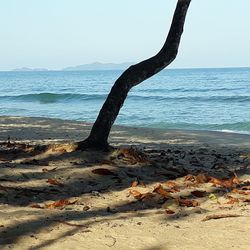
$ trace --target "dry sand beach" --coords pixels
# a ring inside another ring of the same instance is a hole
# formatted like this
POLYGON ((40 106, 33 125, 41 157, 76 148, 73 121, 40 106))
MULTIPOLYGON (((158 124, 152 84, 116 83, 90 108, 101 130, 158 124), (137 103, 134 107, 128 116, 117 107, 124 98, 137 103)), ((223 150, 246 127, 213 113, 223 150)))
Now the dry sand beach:
POLYGON ((112 152, 75 151, 74 142, 84 139, 90 130, 91 124, 81 122, 42 118, 0 117, 0 249, 156 249, 249 249, 250 241, 249 235, 250 231, 250 135, 202 131, 159 130, 147 128, 135 128, 114 126, 110 139, 111 144, 116 147, 112 152))

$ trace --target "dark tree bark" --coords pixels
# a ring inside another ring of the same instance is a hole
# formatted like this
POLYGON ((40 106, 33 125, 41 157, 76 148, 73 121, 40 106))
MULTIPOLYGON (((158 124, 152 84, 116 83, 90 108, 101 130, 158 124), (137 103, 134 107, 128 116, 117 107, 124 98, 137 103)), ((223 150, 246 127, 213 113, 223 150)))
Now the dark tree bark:
POLYGON ((172 22, 166 41, 160 51, 154 56, 137 64, 131 66, 117 79, 100 111, 98 116, 87 139, 78 143, 78 149, 82 150, 88 148, 105 149, 109 147, 108 138, 112 126, 125 100, 130 89, 135 86, 154 75, 166 67, 175 59, 177 55, 186 15, 191 0, 178 0, 172 22))

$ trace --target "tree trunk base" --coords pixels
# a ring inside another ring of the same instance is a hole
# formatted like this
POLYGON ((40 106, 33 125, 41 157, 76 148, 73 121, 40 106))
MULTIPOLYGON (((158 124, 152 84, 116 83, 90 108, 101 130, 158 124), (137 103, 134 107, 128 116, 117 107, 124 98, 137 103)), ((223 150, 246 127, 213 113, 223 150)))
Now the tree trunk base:
POLYGON ((106 142, 99 142, 92 140, 89 138, 88 138, 83 141, 77 142, 77 146, 76 150, 85 151, 90 149, 94 150, 103 151, 107 152, 113 150, 114 148, 106 142))

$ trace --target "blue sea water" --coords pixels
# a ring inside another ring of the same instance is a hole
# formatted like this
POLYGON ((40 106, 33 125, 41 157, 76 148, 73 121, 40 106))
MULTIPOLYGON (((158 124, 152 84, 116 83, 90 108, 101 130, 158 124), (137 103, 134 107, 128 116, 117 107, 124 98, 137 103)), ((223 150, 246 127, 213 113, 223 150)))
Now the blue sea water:
MULTIPOLYGON (((233 131, 241 133, 250 133, 250 68, 224 68, 222 69, 169 69, 162 72, 132 89, 117 119, 116 124, 161 128, 192 129, 204 130, 233 131)), ((0 115, 46 117, 86 121, 94 121, 111 87, 122 71, 48 71, 44 72, 0 72, 0 115)))

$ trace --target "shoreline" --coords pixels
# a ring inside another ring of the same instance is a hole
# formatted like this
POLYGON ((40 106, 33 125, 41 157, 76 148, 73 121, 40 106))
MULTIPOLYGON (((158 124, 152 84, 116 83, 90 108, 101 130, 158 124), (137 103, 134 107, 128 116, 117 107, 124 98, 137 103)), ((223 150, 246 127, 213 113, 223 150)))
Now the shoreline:
MULTIPOLYGON (((208 130, 210 129, 199 129, 185 128, 187 129, 181 128, 175 128, 159 127, 155 127, 151 125, 147 125, 143 126, 144 125, 123 124, 115 124, 114 127, 136 128, 146 129, 163 130, 171 130, 176 131, 174 130, 182 131, 186 132, 184 131, 190 132, 188 131, 194 132, 198 131, 205 132, 211 132, 226 133, 244 135, 250 135, 250 131, 243 131, 245 130, 240 131, 229 129, 224 129, 218 130, 214 129, 208 130)), ((91 125, 95 122, 90 121, 76 120, 72 119, 60 118, 53 117, 37 116, 29 116, 9 115, 0 115, 0 118, 6 118, 10 117, 39 119, 57 120, 60 121, 65 122, 63 121, 72 122, 78 122, 91 125)), ((179 123, 184 125, 186 123, 179 123)), ((188 122, 186 125, 189 126, 188 122)))
MULTIPOLYGON (((170 145, 175 146, 208 146, 231 147, 235 147, 245 149, 250 149, 250 135, 237 133, 217 131, 199 130, 167 129, 161 128, 137 127, 114 125, 111 131, 110 138, 110 143, 119 146, 131 146, 135 145, 140 146, 148 146, 152 147, 151 142, 155 141, 154 146, 159 147, 165 147, 170 145)), ((11 140, 22 141, 24 140, 36 142, 66 142, 82 140, 87 137, 93 123, 71 120, 67 120, 55 118, 35 117, 7 116, 0 116, 0 141, 6 141, 9 135, 11 140)))

